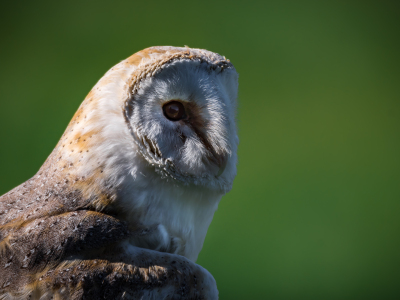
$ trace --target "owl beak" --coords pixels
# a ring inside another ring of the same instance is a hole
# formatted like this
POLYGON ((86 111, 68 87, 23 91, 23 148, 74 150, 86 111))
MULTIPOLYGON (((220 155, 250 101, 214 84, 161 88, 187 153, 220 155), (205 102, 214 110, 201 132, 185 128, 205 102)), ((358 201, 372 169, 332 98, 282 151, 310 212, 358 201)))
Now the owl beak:
POLYGON ((212 145, 212 143, 206 138, 204 136, 201 132, 201 131, 196 130, 196 127, 192 127, 196 132, 201 141, 204 146, 208 151, 208 156, 207 154, 208 161, 212 163, 213 167, 212 168, 215 173, 217 178, 222 175, 226 167, 228 159, 228 154, 224 151, 219 151, 215 149, 212 145))
POLYGON ((210 159, 211 161, 218 169, 216 172, 216 175, 215 175, 217 178, 222 175, 227 165, 227 160, 228 162, 227 156, 223 154, 218 154, 214 151, 211 151, 210 159))
POLYGON ((216 176, 217 177, 221 176, 223 173, 227 165, 227 159, 225 155, 224 157, 220 163, 219 166, 219 170, 216 176))

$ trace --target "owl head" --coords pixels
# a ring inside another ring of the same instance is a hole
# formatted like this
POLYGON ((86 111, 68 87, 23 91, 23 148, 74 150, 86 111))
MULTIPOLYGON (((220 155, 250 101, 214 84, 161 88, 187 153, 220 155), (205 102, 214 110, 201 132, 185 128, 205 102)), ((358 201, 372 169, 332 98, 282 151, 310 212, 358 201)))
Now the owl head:
POLYGON ((95 175, 100 178, 112 178, 117 183, 143 175, 159 180, 200 187, 224 193, 231 189, 236 170, 238 140, 235 117, 238 82, 237 72, 229 60, 215 53, 199 49, 168 47, 151 47, 137 53, 110 69, 87 96, 66 131, 58 146, 62 159, 74 164, 74 170, 85 178, 95 175))

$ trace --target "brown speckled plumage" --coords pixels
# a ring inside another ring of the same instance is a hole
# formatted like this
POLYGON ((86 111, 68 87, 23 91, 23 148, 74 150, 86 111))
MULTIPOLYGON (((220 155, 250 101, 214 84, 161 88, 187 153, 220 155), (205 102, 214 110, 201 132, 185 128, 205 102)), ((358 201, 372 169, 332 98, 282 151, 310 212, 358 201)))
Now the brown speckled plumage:
MULTIPOLYGON (((234 68, 227 59, 211 52, 186 48, 152 47, 136 53, 110 70, 98 83, 88 95, 76 113, 57 146, 36 175, 29 180, 0 197, 0 299, 158 299, 156 295, 163 295, 163 299, 204 299, 211 287, 205 286, 203 269, 183 256, 140 248, 135 256, 126 254, 124 243, 151 230, 130 216, 122 207, 120 184, 124 180, 111 175, 109 169, 119 164, 117 159, 108 165, 96 155, 99 145, 107 143, 103 128, 94 124, 101 123, 102 115, 98 113, 99 99, 106 88, 120 82, 119 96, 121 111, 126 107, 129 114, 130 101, 142 79, 151 76, 175 59, 198 60, 214 69, 234 68)), ((128 126, 120 130, 129 132, 128 126)), ((117 110, 109 114, 118 114, 117 110)))
POLYGON ((144 253, 133 260, 124 258, 123 249, 119 249, 118 243, 123 241, 136 232, 134 228, 128 229, 127 223, 120 220, 109 209, 101 209, 99 213, 92 204, 97 198, 84 198, 79 190, 71 188, 73 180, 57 176, 52 168, 43 168, 34 177, 1 197, 1 225, 0 290, 4 299, 34 299, 49 293, 49 300, 51 295, 59 295, 60 299, 140 299, 149 288, 168 288, 172 281, 176 283, 176 290, 171 288, 171 299, 179 298, 201 299, 201 293, 196 288, 196 271, 191 268, 193 264, 182 257, 180 261, 166 253, 160 253, 158 260, 154 260, 154 252, 151 252, 151 259, 144 253))

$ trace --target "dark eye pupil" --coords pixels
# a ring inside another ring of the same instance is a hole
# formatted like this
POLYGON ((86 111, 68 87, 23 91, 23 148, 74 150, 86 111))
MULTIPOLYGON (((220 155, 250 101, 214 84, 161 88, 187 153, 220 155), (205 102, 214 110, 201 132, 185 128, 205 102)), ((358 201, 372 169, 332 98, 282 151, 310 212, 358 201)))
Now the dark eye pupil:
POLYGON ((183 119, 185 116, 185 111, 184 107, 182 103, 177 101, 172 101, 167 103, 163 106, 163 110, 165 117, 172 121, 177 121, 183 119))

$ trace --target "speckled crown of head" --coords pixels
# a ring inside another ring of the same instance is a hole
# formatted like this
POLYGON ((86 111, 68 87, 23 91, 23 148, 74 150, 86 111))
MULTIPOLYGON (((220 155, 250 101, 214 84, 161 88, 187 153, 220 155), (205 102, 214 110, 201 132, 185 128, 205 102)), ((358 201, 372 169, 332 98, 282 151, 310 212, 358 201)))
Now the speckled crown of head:
POLYGON ((230 61, 223 56, 203 49, 192 49, 188 47, 157 46, 158 47, 153 47, 147 48, 134 54, 126 60, 127 64, 137 65, 138 68, 133 75, 130 84, 132 95, 136 92, 140 81, 148 76, 153 76, 165 66, 176 60, 181 60, 185 59, 190 60, 199 60, 200 62, 204 62, 208 64, 210 69, 220 69, 221 71, 226 68, 234 68, 230 61))

